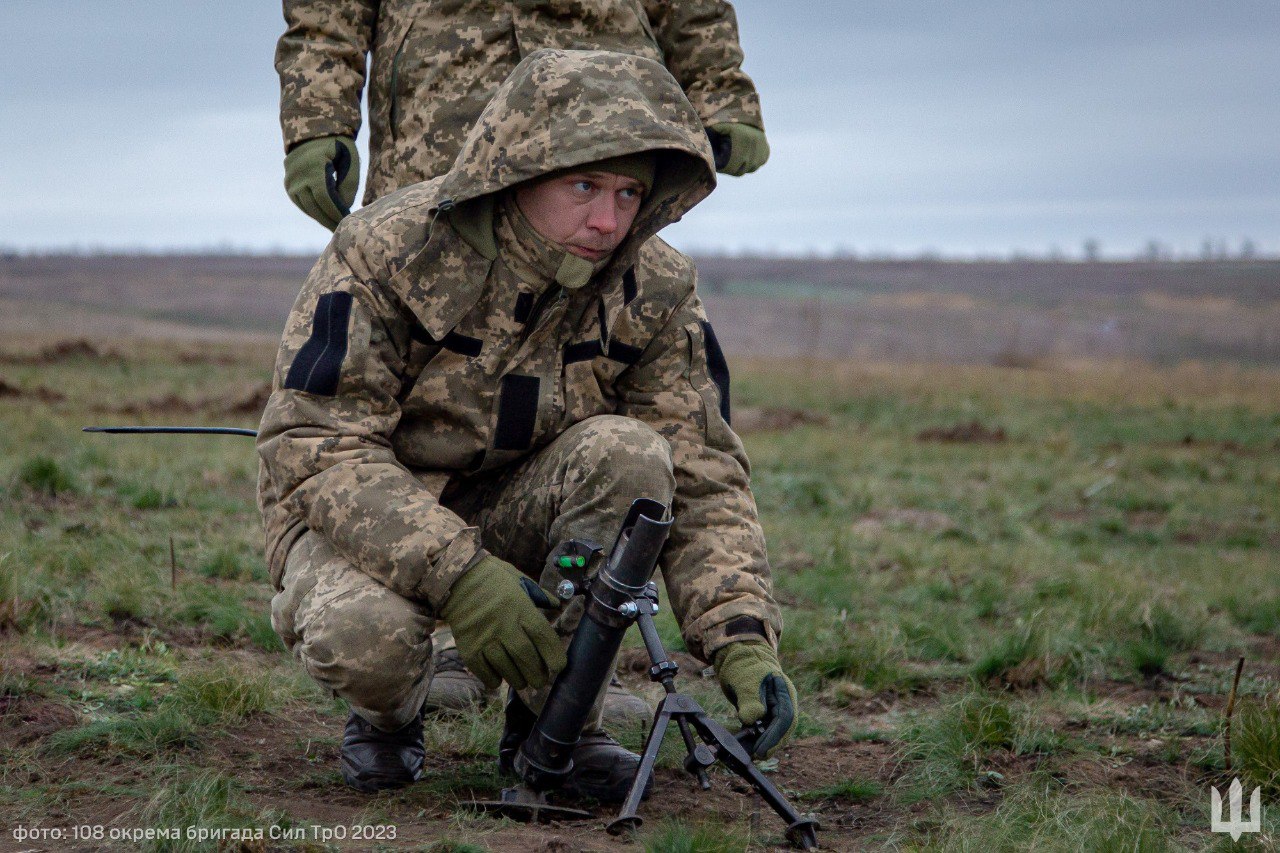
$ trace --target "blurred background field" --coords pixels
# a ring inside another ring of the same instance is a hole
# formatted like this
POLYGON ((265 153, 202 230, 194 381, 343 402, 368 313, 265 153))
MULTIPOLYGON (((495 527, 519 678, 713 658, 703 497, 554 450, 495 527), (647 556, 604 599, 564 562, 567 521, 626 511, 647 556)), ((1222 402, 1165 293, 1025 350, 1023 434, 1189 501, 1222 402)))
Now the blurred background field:
MULTIPOLYGON (((1280 261, 1258 260, 1111 263, 706 259, 699 263, 709 311, 731 359, 735 426, 744 434, 787 625, 782 654, 804 697, 800 732, 772 770, 777 783, 823 819, 829 849, 888 846, 911 849, 1276 849, 1280 820, 1280 261), (1209 832, 1209 789, 1237 776, 1264 789, 1265 832, 1232 842, 1209 832), (1244 656, 1228 772, 1222 731, 1233 671, 1244 656)), ((623 850, 596 825, 531 829, 466 816, 456 802, 501 786, 492 766, 501 717, 491 710, 432 724, 427 779, 407 792, 367 798, 343 788, 336 767, 343 711, 304 679, 271 632, 254 492, 256 462, 249 438, 97 437, 78 431, 86 423, 179 423, 254 427, 267 390, 277 331, 309 263, 299 258, 7 256, 0 260, 0 652, 0 814, 4 823, 244 826, 396 822, 400 842, 443 850, 623 850)), ((710 795, 695 792, 667 754, 636 850, 764 850, 780 841, 778 825, 720 776, 710 795)), ((728 707, 696 661, 681 653, 684 684, 720 714, 728 707)), ((624 680, 653 697, 638 650, 624 652, 624 680)), ((665 621, 663 635, 681 652, 676 626, 665 621)))
MULTIPOLYGON (((1187 360, 1230 361, 1249 364, 1280 364, 1280 259, 1242 257, 1212 260, 1063 261, 1046 259, 1001 261, 879 260, 844 257, 778 258, 711 256, 698 259, 701 291, 726 350, 733 354, 802 358, 984 363, 1021 367, 1063 359, 1125 359, 1168 365, 1187 360)), ((68 255, 2 254, 0 260, 0 330, 11 336, 41 328, 61 334, 230 335, 275 337, 313 258, 254 255, 68 255)))

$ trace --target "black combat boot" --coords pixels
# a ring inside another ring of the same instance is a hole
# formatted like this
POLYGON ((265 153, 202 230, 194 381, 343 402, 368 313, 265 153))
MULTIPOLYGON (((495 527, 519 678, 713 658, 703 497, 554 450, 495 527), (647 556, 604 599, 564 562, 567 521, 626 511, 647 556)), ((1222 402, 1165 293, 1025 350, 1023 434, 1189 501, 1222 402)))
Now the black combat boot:
MULTIPOLYGON (((602 731, 583 733, 572 755, 573 767, 561 791, 573 796, 590 797, 603 803, 617 803, 625 799, 640 763, 639 756, 622 747, 616 740, 602 731)), ((504 776, 515 777, 514 759, 524 741, 532 731, 537 719, 536 715, 521 701, 514 691, 510 691, 505 711, 505 725, 499 748, 499 770, 504 776)), ((652 785, 652 775, 646 782, 643 798, 648 798, 652 785)))
MULTIPOLYGON (((583 733, 573 752, 573 768, 563 790, 572 795, 591 797, 603 803, 618 803, 625 799, 640 765, 640 756, 626 749, 612 737, 603 731, 583 733)), ((642 799, 648 798, 652 785, 652 774, 645 783, 642 799)))
POLYGON ((366 793, 403 787, 417 781, 421 775, 425 756, 423 723, 421 712, 413 721, 395 732, 386 732, 377 728, 352 711, 346 725, 340 751, 343 778, 350 787, 366 793))
POLYGON ((536 721, 536 716, 523 702, 513 690, 508 690, 508 698, 504 709, 505 717, 504 729, 499 745, 499 772, 505 776, 515 776, 514 759, 521 745, 531 732, 536 721))

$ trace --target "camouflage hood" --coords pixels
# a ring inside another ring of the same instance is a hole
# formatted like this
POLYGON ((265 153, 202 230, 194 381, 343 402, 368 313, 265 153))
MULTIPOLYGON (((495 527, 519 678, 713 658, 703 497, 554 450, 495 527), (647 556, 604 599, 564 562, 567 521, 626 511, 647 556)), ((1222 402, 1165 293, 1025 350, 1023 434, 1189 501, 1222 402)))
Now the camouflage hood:
POLYGON ((488 233, 487 225, 478 231, 466 223, 489 218, 494 198, 504 190, 551 173, 618 156, 653 150, 659 152, 655 181, 625 241, 617 249, 603 275, 606 281, 632 265, 642 243, 658 231, 678 219, 711 192, 715 185, 714 162, 702 123, 677 82, 663 65, 646 58, 603 51, 576 51, 542 49, 525 58, 501 85, 469 133, 454 164, 439 186, 440 210, 455 208, 450 214, 460 232, 481 253, 492 257, 497 248, 478 244, 488 233))

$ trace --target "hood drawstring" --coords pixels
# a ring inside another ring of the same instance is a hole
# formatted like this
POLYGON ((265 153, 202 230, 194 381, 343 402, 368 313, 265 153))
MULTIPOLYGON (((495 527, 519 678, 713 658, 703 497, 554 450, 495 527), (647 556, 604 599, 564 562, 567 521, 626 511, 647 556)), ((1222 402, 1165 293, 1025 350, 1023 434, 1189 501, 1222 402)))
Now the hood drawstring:
POLYGON ((454 209, 456 205, 452 198, 445 198, 438 203, 432 215, 428 228, 425 243, 429 245, 437 220, 442 213, 448 213, 454 209))

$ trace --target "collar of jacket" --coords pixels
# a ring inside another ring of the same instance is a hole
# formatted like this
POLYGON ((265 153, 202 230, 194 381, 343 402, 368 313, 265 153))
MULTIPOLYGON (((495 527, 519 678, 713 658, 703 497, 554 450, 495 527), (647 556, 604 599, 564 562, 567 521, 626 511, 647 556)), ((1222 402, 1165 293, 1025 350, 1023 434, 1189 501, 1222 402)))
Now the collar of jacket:
MULTIPOLYGON (((465 281, 448 274, 441 281, 438 269, 432 287, 413 289, 406 282, 394 288, 435 339, 439 340, 453 328, 478 300, 492 264, 500 253, 494 229, 498 195, 491 194, 457 204, 444 200, 436 204, 430 215, 442 214, 452 228, 435 228, 431 241, 440 243, 434 253, 428 245, 395 278, 407 275, 413 281, 421 283, 433 264, 445 256, 444 243, 450 244, 448 251, 461 253, 460 261, 447 267, 470 279, 465 281), (449 294, 433 294, 437 289, 466 292, 465 298, 449 294), (433 312, 446 311, 443 316, 433 312)), ((626 303, 623 282, 624 273, 634 265, 644 239, 628 239, 595 276, 587 289, 594 289, 601 295, 601 346, 606 353, 616 321, 626 303)), ((658 230, 651 225, 646 238, 658 230)))
MULTIPOLYGON (((430 205, 421 234, 419 248, 385 279, 386 285, 416 318, 433 340, 440 341, 472 310, 483 294, 497 251, 490 226, 488 244, 473 245, 474 235, 456 227, 453 216, 443 217, 455 208, 449 200, 430 205)), ((601 301, 599 316, 601 345, 606 354, 614 325, 625 304, 622 274, 631 265, 621 266, 617 255, 584 291, 598 291, 601 301)), ((493 209, 491 202, 486 210, 491 217, 493 209)), ((635 250, 626 255, 634 259, 635 250)))
POLYGON ((433 340, 440 341, 457 326, 479 299, 494 259, 479 252, 447 222, 436 222, 440 215, 449 211, 451 204, 443 202, 433 206, 429 214, 431 223, 423 237, 424 244, 387 282, 388 286, 414 315, 433 340))

